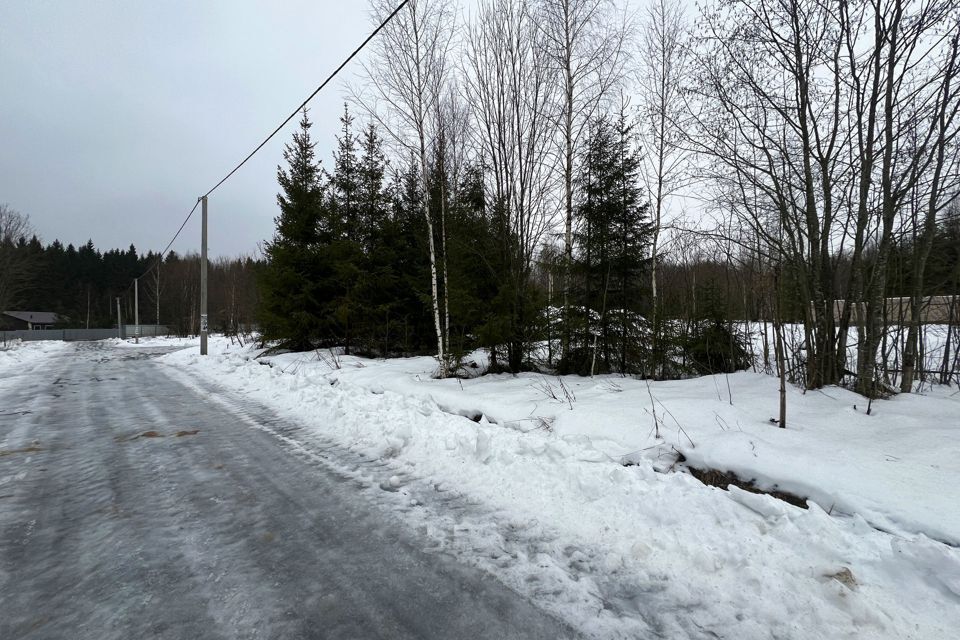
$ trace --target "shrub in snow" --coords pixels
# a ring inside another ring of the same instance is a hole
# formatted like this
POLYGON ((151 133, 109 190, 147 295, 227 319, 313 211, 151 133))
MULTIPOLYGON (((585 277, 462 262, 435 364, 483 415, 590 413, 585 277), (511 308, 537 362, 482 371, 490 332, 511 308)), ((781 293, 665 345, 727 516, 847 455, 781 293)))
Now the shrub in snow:
POLYGON ((718 321, 698 323, 688 338, 684 349, 687 362, 694 372, 700 375, 708 375, 722 373, 731 373, 749 368, 751 362, 743 337, 731 331, 729 327, 718 321))

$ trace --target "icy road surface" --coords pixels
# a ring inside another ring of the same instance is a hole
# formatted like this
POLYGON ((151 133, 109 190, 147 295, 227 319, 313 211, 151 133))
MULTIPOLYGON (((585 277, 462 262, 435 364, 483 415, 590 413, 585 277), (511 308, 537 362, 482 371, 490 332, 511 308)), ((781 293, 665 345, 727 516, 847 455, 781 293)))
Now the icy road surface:
POLYGON ((158 352, 123 350, 94 343, 70 345, 0 381, 0 638, 335 638, 566 638, 575 634, 493 579, 442 555, 423 551, 426 545, 344 477, 291 451, 282 439, 250 426, 251 417, 268 420, 269 413, 243 399, 220 395, 217 402, 171 378, 150 357, 158 352))

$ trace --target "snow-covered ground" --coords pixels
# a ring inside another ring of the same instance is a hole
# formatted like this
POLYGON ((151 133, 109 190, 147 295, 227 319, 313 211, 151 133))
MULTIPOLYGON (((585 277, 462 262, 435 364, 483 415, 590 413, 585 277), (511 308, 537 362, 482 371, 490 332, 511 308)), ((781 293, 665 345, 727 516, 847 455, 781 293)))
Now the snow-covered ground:
MULTIPOLYGON (((49 356, 60 352, 68 348, 67 343, 60 341, 45 341, 25 342, 17 340, 8 342, 6 344, 0 343, 0 393, 7 386, 13 384, 16 377, 30 371, 49 356)), ((2 412, 2 396, 0 396, 0 412, 2 412)))
POLYGON ((200 341, 199 337, 157 336, 141 337, 138 342, 131 338, 123 339, 110 339, 102 342, 115 346, 130 348, 168 348, 195 346, 199 346, 200 341))
POLYGON ((818 392, 789 391, 789 428, 783 431, 769 422, 777 407, 776 380, 749 373, 652 384, 614 377, 484 376, 469 380, 434 380, 432 358, 369 360, 320 352, 252 359, 260 352, 212 338, 209 357, 201 358, 195 346, 163 357, 172 375, 210 380, 312 427, 318 439, 385 462, 388 475, 382 486, 407 502, 403 514, 449 552, 496 575, 596 637, 737 638, 949 638, 960 628, 960 553, 955 546, 960 540, 960 395, 949 389, 874 403, 869 417, 862 399, 837 387, 818 392), (670 472, 679 451, 690 464, 719 468, 811 499, 807 510, 764 495, 707 487, 685 472, 670 472), (489 517, 447 516, 430 502, 452 492, 489 517))

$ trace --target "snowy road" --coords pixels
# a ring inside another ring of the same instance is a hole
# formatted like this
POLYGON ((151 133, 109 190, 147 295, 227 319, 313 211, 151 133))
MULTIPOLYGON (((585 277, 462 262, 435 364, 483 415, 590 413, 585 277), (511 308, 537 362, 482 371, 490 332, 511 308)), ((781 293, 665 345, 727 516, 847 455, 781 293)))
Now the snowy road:
MULTIPOLYGON (((283 440, 250 426, 252 420, 270 420, 269 413, 241 398, 220 395, 217 402, 174 379, 145 352, 81 342, 58 352, 0 384, 0 638, 498 638, 571 638, 570 630, 491 578, 442 555, 424 551, 425 544, 343 476, 292 451, 283 440)), ((297 427, 272 421, 272 431, 297 427)))

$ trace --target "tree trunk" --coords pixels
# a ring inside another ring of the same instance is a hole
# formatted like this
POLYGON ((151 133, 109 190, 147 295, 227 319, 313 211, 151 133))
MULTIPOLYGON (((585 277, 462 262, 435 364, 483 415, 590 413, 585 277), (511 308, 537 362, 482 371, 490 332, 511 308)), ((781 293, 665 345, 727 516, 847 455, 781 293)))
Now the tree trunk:
POLYGON ((432 306, 438 349, 439 372, 441 378, 447 378, 447 361, 443 330, 441 322, 438 285, 437 263, 434 236, 434 227, 430 212, 427 182, 428 171, 427 166, 425 137, 421 128, 420 141, 421 174, 424 192, 423 196, 422 207, 427 227, 429 257, 430 259, 432 306))
POLYGON ((560 362, 566 362, 569 357, 571 334, 570 303, 571 273, 573 246, 572 226, 573 222, 573 164, 574 156, 573 123, 573 80, 569 50, 569 24, 567 24, 567 52, 565 70, 565 95, 564 128, 565 145, 564 154, 565 223, 564 242, 563 310, 561 351, 560 362))
POLYGON ((775 339, 774 346, 776 363, 778 372, 779 384, 779 428, 786 428, 787 420, 786 387, 786 367, 785 350, 783 336, 783 327, 782 310, 780 301, 781 297, 779 283, 779 277, 775 277, 774 329, 775 339))

